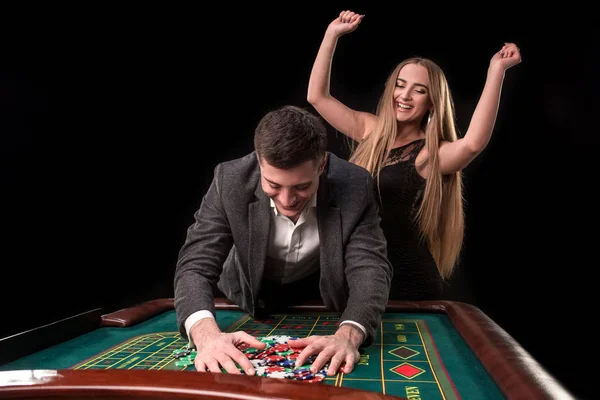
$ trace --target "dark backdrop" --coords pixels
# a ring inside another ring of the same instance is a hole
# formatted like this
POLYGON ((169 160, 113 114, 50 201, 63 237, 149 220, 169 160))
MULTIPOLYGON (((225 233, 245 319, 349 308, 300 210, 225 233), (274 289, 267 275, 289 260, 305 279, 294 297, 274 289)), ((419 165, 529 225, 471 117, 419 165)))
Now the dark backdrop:
MULTIPOLYGON (((555 13, 539 9, 529 15, 509 4, 485 11, 436 8, 433 4, 372 6, 328 2, 324 5, 289 4, 258 7, 224 3, 204 9, 171 6, 78 6, 3 10, 0 80, 0 131, 2 314, 0 338, 99 306, 108 311, 149 299, 173 296, 172 281, 177 254, 217 162, 239 157, 252 150, 253 128, 266 111, 287 103, 309 107, 305 91, 312 63, 327 24, 346 6, 367 15, 358 30, 340 40, 333 65, 332 93, 354 108, 373 111, 388 73, 405 57, 417 55, 433 58, 445 70, 454 96, 459 127, 464 134, 481 91, 490 57, 506 41, 515 41, 522 50, 523 62, 507 72, 494 136, 485 152, 465 170, 467 230, 463 260, 447 289, 447 298, 477 304, 574 393, 590 397, 594 369, 577 368, 590 357, 592 310, 598 213, 595 200, 598 97, 597 29, 590 10, 579 6, 555 13)), ((345 139, 330 129, 330 151, 347 156, 345 139)))

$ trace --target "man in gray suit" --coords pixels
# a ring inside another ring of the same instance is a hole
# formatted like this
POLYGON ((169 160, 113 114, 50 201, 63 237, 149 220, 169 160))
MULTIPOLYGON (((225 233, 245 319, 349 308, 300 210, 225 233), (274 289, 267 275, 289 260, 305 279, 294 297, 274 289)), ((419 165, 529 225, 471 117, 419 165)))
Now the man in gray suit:
POLYGON ((304 348, 297 361, 300 366, 313 354, 318 354, 311 368, 316 371, 329 362, 328 375, 335 375, 340 367, 345 374, 351 372, 359 357, 358 348, 371 345, 387 302, 393 268, 387 258, 386 241, 381 230, 373 179, 368 171, 326 152, 327 139, 326 128, 319 117, 299 107, 286 106, 265 115, 256 127, 254 141, 255 151, 245 157, 216 165, 211 185, 204 197, 179 255, 175 276, 175 307, 181 334, 197 348, 195 366, 198 371, 220 372, 222 367, 230 373, 239 373, 236 362, 250 375, 255 373, 247 357, 235 347, 242 342, 259 349, 266 345, 244 332, 222 333, 216 324, 213 291, 215 284, 229 299, 251 315, 273 311, 278 303, 301 301, 307 292, 319 297, 330 310, 341 313, 338 331, 332 336, 312 336, 288 343, 293 346, 304 348))

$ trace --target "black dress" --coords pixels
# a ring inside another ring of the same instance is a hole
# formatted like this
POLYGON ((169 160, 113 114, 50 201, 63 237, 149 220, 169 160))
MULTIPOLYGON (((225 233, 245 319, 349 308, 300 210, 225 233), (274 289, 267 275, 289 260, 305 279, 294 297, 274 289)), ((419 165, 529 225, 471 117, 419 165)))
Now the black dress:
POLYGON ((381 216, 382 220, 381 224, 387 240, 388 257, 393 266, 394 271, 389 300, 433 300, 442 298, 443 281, 432 256, 425 243, 420 240, 416 214, 424 192, 426 180, 419 175, 415 167, 415 159, 426 142, 423 138, 392 150, 381 171, 379 180, 381 216))

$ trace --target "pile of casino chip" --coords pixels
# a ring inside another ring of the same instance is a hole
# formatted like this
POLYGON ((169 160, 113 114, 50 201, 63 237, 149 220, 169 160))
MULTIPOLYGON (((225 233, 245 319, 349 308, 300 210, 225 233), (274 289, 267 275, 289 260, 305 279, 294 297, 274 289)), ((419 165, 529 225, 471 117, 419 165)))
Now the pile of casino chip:
MULTIPOLYGON (((298 380, 311 383, 315 382, 319 382, 325 379, 328 363, 326 363, 320 371, 313 373, 310 371, 310 367, 317 355, 312 355, 306 360, 305 364, 299 367, 295 367, 296 359, 300 353, 301 349, 291 347, 287 344, 288 340, 298 339, 295 337, 280 335, 272 335, 274 336, 259 337, 256 339, 266 344, 265 349, 258 349, 243 345, 238 347, 247 357, 254 367, 257 376, 284 379, 298 380)), ((175 350, 173 354, 178 360, 175 365, 182 366, 193 365, 196 352, 188 349, 186 350, 175 350)), ((240 366, 237 367, 244 373, 240 366)), ((227 372, 223 368, 222 372, 227 372)))

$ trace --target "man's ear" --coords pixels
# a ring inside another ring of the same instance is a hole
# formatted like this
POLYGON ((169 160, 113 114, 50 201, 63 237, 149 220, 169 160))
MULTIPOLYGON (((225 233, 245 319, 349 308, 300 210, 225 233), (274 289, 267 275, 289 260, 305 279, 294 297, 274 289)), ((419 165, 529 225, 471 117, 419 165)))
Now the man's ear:
POLYGON ((325 154, 322 161, 320 166, 319 169, 319 175, 323 172, 327 162, 327 154, 325 154))

